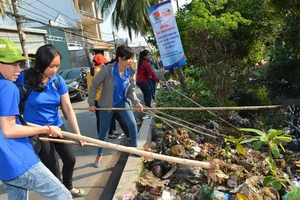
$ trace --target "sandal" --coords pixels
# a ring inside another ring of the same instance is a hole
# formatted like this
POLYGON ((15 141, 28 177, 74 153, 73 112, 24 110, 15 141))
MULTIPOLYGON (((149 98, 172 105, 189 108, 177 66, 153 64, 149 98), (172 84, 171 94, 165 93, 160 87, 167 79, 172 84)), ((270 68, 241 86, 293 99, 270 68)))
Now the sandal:
POLYGON ((117 136, 114 134, 112 134, 107 137, 110 139, 117 139, 117 136))
POLYGON ((118 132, 114 133, 115 136, 119 136, 123 134, 117 131, 118 132))
POLYGON ((85 197, 87 194, 87 192, 81 189, 77 189, 78 191, 78 193, 73 193, 70 191, 71 195, 72 194, 73 198, 80 197, 85 197))

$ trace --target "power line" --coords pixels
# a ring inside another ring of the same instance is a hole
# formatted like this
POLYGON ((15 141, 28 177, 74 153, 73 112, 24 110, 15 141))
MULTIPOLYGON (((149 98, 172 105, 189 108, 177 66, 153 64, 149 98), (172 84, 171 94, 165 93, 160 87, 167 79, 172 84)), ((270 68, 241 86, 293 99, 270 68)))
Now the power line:
MULTIPOLYGON (((49 21, 50 19, 38 13, 32 11, 20 6, 17 6, 20 8, 28 12, 43 18, 47 20, 47 22, 43 22, 43 20, 39 19, 38 20, 35 18, 38 18, 34 16, 33 15, 34 19, 32 18, 26 17, 24 13, 24 15, 17 15, 24 19, 30 21, 34 22, 39 23, 48 27, 53 27, 64 32, 64 33, 68 33, 72 35, 81 37, 82 38, 88 39, 92 41, 102 42, 100 41, 102 40, 95 39, 85 36, 69 31, 66 30, 62 27, 57 26, 49 25, 49 21)), ((37 1, 41 3, 51 9, 76 22, 75 20, 67 16, 52 8, 46 4, 41 2, 40 0, 36 0, 35 2, 37 2, 37 1)), ((108 36, 103 36, 111 40, 112 40, 112 35, 113 34, 109 33, 102 32, 100 33, 108 36)), ((33 2, 31 4, 27 3, 26 4, 39 11, 43 12, 45 12, 31 5, 33 2)), ((6 12, 15 17, 16 17, 16 15, 12 13, 8 12, 6 12)), ((93 33, 93 34, 95 33, 84 30, 87 33, 93 33)), ((116 35, 117 38, 123 39, 125 38, 120 38, 120 37, 116 35)), ((48 14, 49 16, 53 17, 55 17, 49 14, 48 14)), ((31 22, 26 22, 29 23, 31 22)))
MULTIPOLYGON (((54 19, 56 18, 56 16, 50 15, 51 14, 45 12, 38 8, 32 5, 30 5, 34 3, 28 4, 30 3, 24 2, 25 4, 33 8, 34 9, 35 9, 41 12, 46 14, 54 19)), ((60 23, 68 26, 72 26, 72 25, 65 22, 60 22, 60 23)), ((23 7, 19 6, 18 5, 19 8, 24 9, 23 7)), ((60 12, 59 14, 61 14, 60 12)))
POLYGON ((7 14, 9 14, 15 17, 18 16, 21 18, 34 22, 41 23, 41 24, 46 26, 48 27, 52 27, 62 31, 66 33, 67 33, 77 36, 87 39, 98 42, 102 42, 99 40, 95 39, 81 35, 70 31, 68 31, 63 28, 55 26, 50 25, 41 21, 27 17, 23 15, 17 15, 10 12, 7 12, 7 14))
POLYGON ((64 16, 71 20, 76 22, 77 24, 77 21, 62 13, 53 8, 48 5, 44 3, 39 0, 36 0, 39 2, 49 8, 64 16))
MULTIPOLYGON (((36 15, 47 19, 47 23, 50 21, 48 20, 52 20, 48 18, 44 16, 43 16, 38 13, 32 11, 20 6, 17 6, 20 8, 27 11, 28 12, 30 12, 36 15)), ((65 25, 70 26, 70 24, 59 22, 61 24, 65 25)), ((90 33, 92 34, 94 33, 86 30, 85 31, 86 33, 90 33)), ((53 16, 49 14, 47 14, 50 16, 55 18, 57 18, 53 16)), ((36 7, 31 6, 34 8, 36 7)), ((29 3, 28 5, 30 5, 29 3)), ((59 14, 61 14, 60 12, 59 14)))
MULTIPOLYGON (((58 13, 77 23, 77 21, 64 14, 50 6, 45 3, 44 3, 39 0, 37 0, 31 3, 30 4, 25 2, 26 4, 31 6, 32 7, 37 9, 39 10, 41 9, 35 8, 37 7, 30 5, 37 2, 38 2, 54 11, 58 13)), ((106 34, 111 36, 113 34, 111 33, 106 33, 101 31, 101 34, 103 38, 103 34, 106 34)), ((85 30, 84 31, 84 32, 92 34, 93 34, 95 33, 85 30)), ((116 37, 120 39, 125 39, 123 38, 122 38, 117 35, 115 35, 116 37)), ((86 28, 88 26, 86 26, 82 24, 82 26, 86 28)), ((47 14, 49 15, 52 17, 54 17, 50 15, 51 14, 47 14)), ((68 23, 67 25, 69 25, 68 23)))
MULTIPOLYGON (((51 9, 60 14, 73 21, 77 23, 77 21, 62 13, 48 5, 44 3, 39 0, 36 1, 51 9)), ((93 33, 94 32, 90 32, 85 30, 85 32, 89 33, 93 33)), ((83 27, 86 27, 84 24, 83 27)))
MULTIPOLYGON (((32 11, 25 8, 23 8, 19 6, 18 7, 28 12, 36 15, 40 17, 42 17, 48 20, 48 21, 50 20, 46 17, 38 14, 32 11)), ((24 14, 24 16, 25 16, 25 15, 24 14)))

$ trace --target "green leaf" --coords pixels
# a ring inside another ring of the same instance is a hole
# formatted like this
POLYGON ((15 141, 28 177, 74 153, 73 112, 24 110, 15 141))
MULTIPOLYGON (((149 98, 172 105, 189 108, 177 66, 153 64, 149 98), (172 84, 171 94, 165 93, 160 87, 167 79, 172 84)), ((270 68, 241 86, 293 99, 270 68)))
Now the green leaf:
POLYGON ((226 157, 230 157, 229 151, 230 147, 228 146, 226 146, 224 150, 225 150, 225 155, 226 157))
POLYGON ((271 129, 269 129, 268 133, 268 137, 271 138, 272 138, 276 136, 280 135, 285 132, 281 130, 271 129))
POLYGON ((240 144, 249 143, 254 142, 252 141, 256 141, 259 139, 256 137, 252 137, 254 138, 251 138, 241 141, 240 144))
POLYGON ((179 185, 181 184, 176 184, 176 188, 177 187, 182 190, 184 190, 184 186, 179 185))
POLYGON ((281 157, 280 156, 280 151, 279 153, 278 145, 274 143, 271 143, 270 146, 272 154, 277 158, 281 157))
MULTIPOLYGON (((286 174, 284 172, 283 178, 291 185, 292 185, 291 180, 290 182, 290 177, 286 174)), ((285 188, 286 188, 286 185, 282 183, 285 188)))
POLYGON ((274 180, 274 177, 272 176, 266 176, 263 180, 264 185, 267 186, 274 180))
POLYGON ((243 155, 247 154, 246 153, 246 150, 242 145, 238 144, 236 147, 237 152, 243 155))
POLYGON ((262 141, 258 141, 254 143, 253 147, 257 152, 259 150, 263 143, 262 141))
POLYGON ((283 143, 279 143, 279 145, 283 151, 284 153, 285 151, 285 149, 283 145, 281 144, 283 143))
POLYGON ((234 143, 234 144, 237 143, 237 139, 232 136, 227 137, 229 138, 224 138, 224 141, 227 142, 228 141, 234 143))
POLYGON ((278 136, 273 138, 274 140, 278 140, 287 142, 291 142, 293 139, 291 137, 285 136, 278 136))
POLYGON ((266 135, 262 135, 260 138, 261 141, 266 142, 269 140, 268 136, 266 135))
POLYGON ((279 181, 274 181, 272 184, 272 185, 275 189, 280 190, 282 186, 281 182, 279 181))
POLYGON ((277 168, 276 164, 272 158, 271 160, 271 156, 270 158, 269 156, 265 158, 265 161, 268 165, 271 171, 275 172, 276 175, 277 168))
POLYGON ((253 132, 259 135, 263 135, 265 133, 261 131, 256 129, 248 128, 240 128, 239 130, 243 131, 252 132, 253 132))

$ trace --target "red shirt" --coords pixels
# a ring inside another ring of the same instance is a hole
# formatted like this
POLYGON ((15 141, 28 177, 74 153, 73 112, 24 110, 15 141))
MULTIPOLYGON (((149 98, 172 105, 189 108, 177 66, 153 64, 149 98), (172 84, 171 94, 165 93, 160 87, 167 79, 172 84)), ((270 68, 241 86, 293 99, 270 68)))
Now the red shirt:
POLYGON ((151 76, 154 81, 159 82, 159 78, 157 77, 150 64, 150 62, 144 59, 142 62, 142 63, 138 68, 136 76, 136 81, 139 82, 149 82, 151 76))

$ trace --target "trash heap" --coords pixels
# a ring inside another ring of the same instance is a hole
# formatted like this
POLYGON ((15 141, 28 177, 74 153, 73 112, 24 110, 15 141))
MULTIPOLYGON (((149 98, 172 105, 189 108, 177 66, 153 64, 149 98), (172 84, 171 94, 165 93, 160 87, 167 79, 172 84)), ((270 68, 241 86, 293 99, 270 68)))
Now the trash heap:
POLYGON ((263 149, 256 151, 249 146, 246 150, 244 155, 232 148, 228 153, 225 149, 226 144, 221 140, 210 141, 196 134, 180 129, 165 130, 162 128, 156 128, 152 138, 153 142, 146 150, 166 155, 202 161, 211 161, 219 165, 220 169, 215 171, 215 180, 211 179, 207 170, 196 167, 166 162, 143 157, 142 169, 137 182, 137 188, 138 194, 134 199, 160 199, 167 200, 171 199, 190 200, 231 200, 235 199, 242 200, 259 200, 300 199, 298 187, 298 181, 297 177, 300 177, 300 160, 299 153, 287 150, 277 159, 273 159, 276 164, 275 173, 273 166, 271 169, 267 158, 271 154, 263 149))

